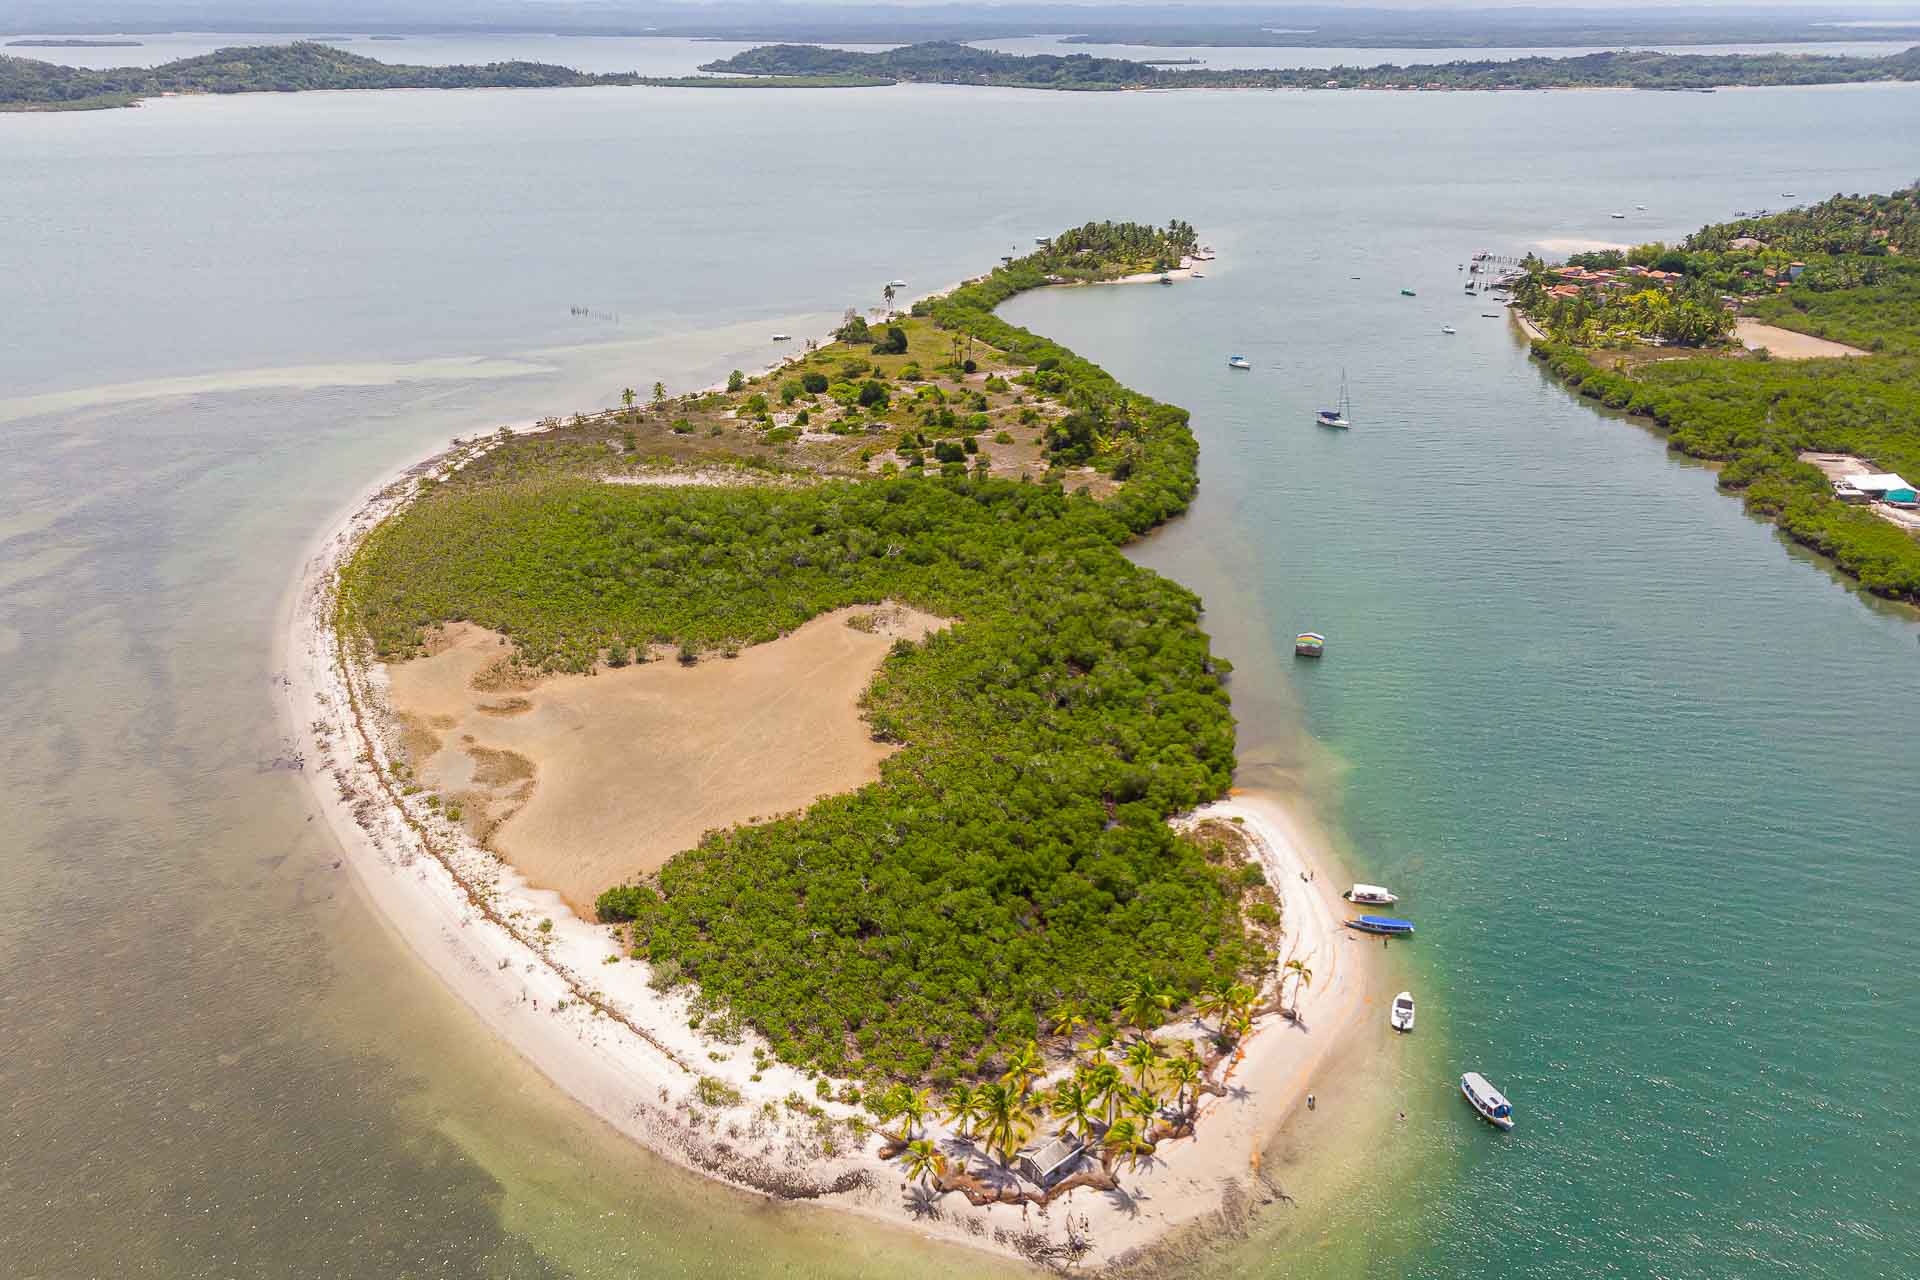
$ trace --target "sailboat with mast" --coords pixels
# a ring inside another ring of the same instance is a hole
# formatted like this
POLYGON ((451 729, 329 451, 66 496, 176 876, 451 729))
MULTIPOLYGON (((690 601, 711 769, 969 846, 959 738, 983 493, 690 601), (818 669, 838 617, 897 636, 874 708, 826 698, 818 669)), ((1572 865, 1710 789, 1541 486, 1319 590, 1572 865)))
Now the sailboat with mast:
POLYGON ((1342 368, 1337 408, 1319 410, 1316 416, 1316 423, 1324 427, 1344 429, 1350 427, 1350 403, 1346 370, 1342 368))

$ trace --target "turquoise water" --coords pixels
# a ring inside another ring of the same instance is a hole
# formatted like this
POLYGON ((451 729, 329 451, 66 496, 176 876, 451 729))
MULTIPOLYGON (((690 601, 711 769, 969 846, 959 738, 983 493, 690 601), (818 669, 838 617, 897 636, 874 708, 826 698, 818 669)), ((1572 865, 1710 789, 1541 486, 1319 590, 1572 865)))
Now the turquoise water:
MULTIPOLYGON (((313 828, 300 780, 259 768, 280 749, 271 682, 280 596, 313 533, 368 485, 458 432, 611 402, 622 385, 689 387, 773 356, 771 331, 816 332, 891 277, 937 288, 1044 232, 1091 217, 1186 217, 1223 253, 1204 282, 1030 295, 1009 312, 1192 411, 1203 449, 1200 503, 1138 554, 1201 591, 1234 676, 1246 781, 1310 802, 1354 874, 1400 886, 1421 936, 1389 961, 1423 999, 1418 1036, 1374 1047, 1379 1084, 1348 1094, 1331 1080, 1314 1123, 1367 1125, 1377 1151, 1328 1149, 1218 1272, 1896 1276, 1908 1267, 1920 1189, 1901 1143, 1917 1126, 1896 1065, 1920 1021, 1899 915, 1919 887, 1909 850, 1920 658, 1912 616, 1865 600, 1715 493, 1710 474, 1542 380, 1503 321, 1481 319, 1454 266, 1477 248, 1668 235, 1788 191, 1884 190, 1913 176, 1883 144, 1920 124, 1910 87, 1688 95, 1056 95, 926 88, 838 94, 456 93, 162 101, 125 114, 0 119, 0 268, 17 322, 0 352, 0 732, 13 748, 0 867, 0 1080, 9 1104, 0 1241, 17 1274, 858 1275, 987 1265, 845 1218, 768 1208, 678 1174, 608 1136, 483 1033, 382 930, 313 828), (1513 1095, 1522 1125, 1503 1139, 1470 1121, 1450 1088, 1472 1066, 1513 1095), (1348 368, 1356 429, 1336 436, 1308 424, 1348 368), (1321 665, 1296 667, 1282 642, 1307 625, 1331 637, 1321 665), (419 361, 489 358, 487 378, 419 361)), ((1296 1119, 1277 1152, 1315 1148, 1296 1119)))

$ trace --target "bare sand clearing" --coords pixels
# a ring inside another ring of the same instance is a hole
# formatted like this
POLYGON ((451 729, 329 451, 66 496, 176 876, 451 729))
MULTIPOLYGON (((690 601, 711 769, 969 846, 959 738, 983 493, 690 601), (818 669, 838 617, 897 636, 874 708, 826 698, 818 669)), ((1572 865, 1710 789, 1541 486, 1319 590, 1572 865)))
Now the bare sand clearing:
POLYGON ((872 740, 857 703, 896 638, 920 639, 945 622, 899 606, 849 608, 821 615, 779 640, 688 666, 670 659, 502 688, 489 670, 510 652, 499 634, 457 623, 435 638, 432 655, 388 667, 392 710, 407 728, 403 741, 421 783, 460 806, 464 821, 534 885, 555 891, 585 919, 597 894, 697 843, 704 831, 802 808, 823 795, 851 790, 874 780, 891 747, 872 740))
POLYGON ((1867 352, 1850 346, 1745 318, 1736 319, 1735 336, 1748 350, 1764 348, 1775 358, 1790 360, 1865 356, 1867 352))

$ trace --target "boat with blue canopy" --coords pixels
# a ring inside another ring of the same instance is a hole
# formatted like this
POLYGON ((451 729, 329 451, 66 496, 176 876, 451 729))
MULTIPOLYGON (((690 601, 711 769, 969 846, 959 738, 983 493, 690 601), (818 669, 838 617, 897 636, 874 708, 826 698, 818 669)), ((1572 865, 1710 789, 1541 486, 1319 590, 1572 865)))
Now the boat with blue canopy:
POLYGON ((1414 926, 1409 920, 1373 915, 1363 915, 1357 918, 1350 918, 1345 921, 1346 926, 1361 932, 1389 936, 1412 936, 1415 931, 1414 926))
POLYGON ((1480 1116, 1502 1130, 1512 1131, 1515 1123, 1512 1104, 1483 1076, 1476 1072, 1467 1072, 1460 1077, 1460 1088, 1463 1096, 1480 1116))

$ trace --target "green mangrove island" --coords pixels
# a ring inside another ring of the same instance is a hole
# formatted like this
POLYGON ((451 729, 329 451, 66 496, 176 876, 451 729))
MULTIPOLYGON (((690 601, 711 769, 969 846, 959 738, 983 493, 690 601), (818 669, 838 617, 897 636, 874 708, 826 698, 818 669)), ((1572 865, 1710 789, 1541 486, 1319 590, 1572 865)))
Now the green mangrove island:
POLYGON ((1513 296, 1536 330, 1533 353, 1560 379, 1583 396, 1653 421, 1681 453, 1722 463, 1718 483, 1795 539, 1826 555, 1873 594, 1920 603, 1920 518, 1902 478, 1920 477, 1920 265, 1907 256, 1920 244, 1920 187, 1884 195, 1835 197, 1807 207, 1703 227, 1678 245, 1657 244, 1575 255, 1558 268, 1530 258, 1513 296))
POLYGON ((706 64, 701 75, 646 77, 633 72, 589 73, 549 64, 515 60, 478 66, 415 66, 381 62, 316 41, 228 49, 147 68, 85 69, 10 56, 0 57, 0 111, 79 110, 129 106, 144 98, 170 94, 220 94, 354 89, 631 86, 719 89, 880 87, 902 83, 938 83, 1081 91, 1217 88, 1418 90, 1506 90, 1604 87, 1675 90, 1920 80, 1920 47, 1881 57, 1750 54, 1707 55, 1629 51, 1432 65, 1277 69, 1207 69, 1158 61, 1047 54, 1013 55, 940 40, 875 53, 797 44, 768 45, 706 64))

